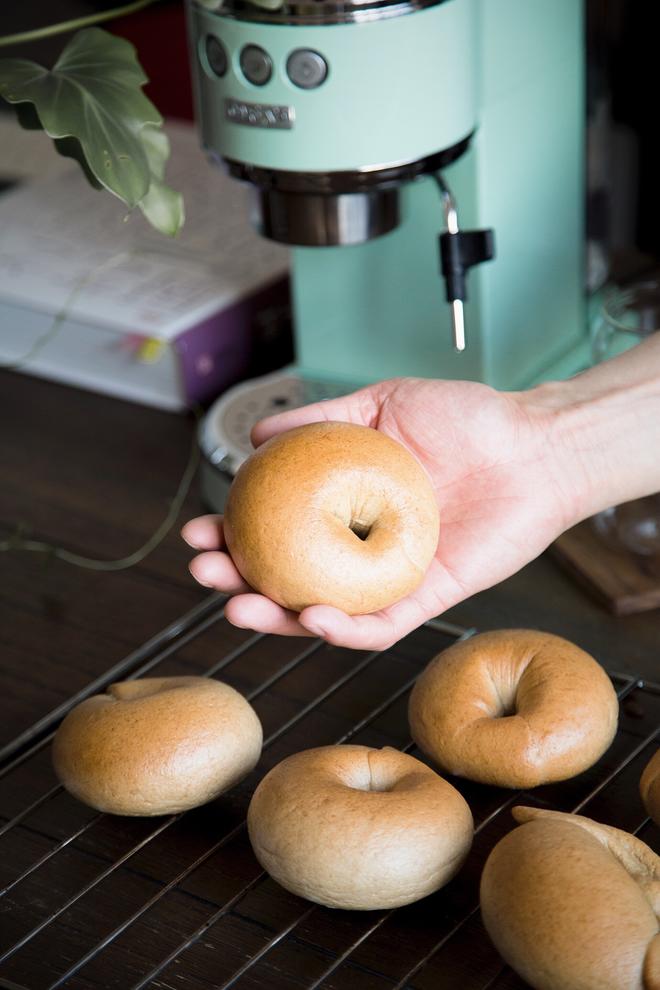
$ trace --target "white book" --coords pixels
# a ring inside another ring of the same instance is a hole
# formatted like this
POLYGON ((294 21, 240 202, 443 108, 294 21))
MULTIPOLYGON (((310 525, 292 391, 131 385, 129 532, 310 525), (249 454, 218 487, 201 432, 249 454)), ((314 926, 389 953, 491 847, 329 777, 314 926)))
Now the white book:
MULTIPOLYGON (((90 188, 76 163, 61 160, 48 146, 46 136, 20 131, 15 121, 2 121, 0 142, 7 139, 9 127, 14 139, 12 161, 5 161, 0 151, 0 177, 21 168, 21 157, 15 152, 15 142, 24 132, 33 152, 35 135, 41 139, 41 160, 54 159, 52 168, 0 196, 0 363, 19 361, 45 334, 51 337, 20 369, 170 408, 185 406, 176 354, 166 344, 288 275, 289 251, 259 236, 248 223, 250 190, 209 163, 199 144, 195 127, 174 121, 166 127, 172 147, 165 180, 184 195, 186 222, 180 234, 171 239, 153 230, 137 209, 130 213, 114 195, 90 188), (64 311, 65 317, 53 333, 53 321, 64 311)), ((28 150, 23 157, 28 176, 35 173, 28 150)))

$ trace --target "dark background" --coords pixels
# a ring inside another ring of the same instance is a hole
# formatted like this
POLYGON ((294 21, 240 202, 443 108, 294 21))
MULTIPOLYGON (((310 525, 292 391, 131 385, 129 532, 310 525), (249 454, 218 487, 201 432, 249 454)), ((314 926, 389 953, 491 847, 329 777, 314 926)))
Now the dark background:
MULTIPOLYGON (((137 47, 140 60, 150 80, 145 90, 164 116, 191 119, 193 114, 190 79, 188 69, 183 0, 165 0, 127 17, 105 22, 98 25, 132 41, 137 47)), ((5 3, 0 11, 0 36, 25 31, 106 10, 114 9, 123 5, 121 0, 33 0, 25 4, 5 3)), ((53 64, 70 35, 62 34, 32 43, 13 46, 0 51, 0 56, 31 58, 49 66, 53 64)))
POLYGON ((612 277, 625 279, 626 273, 656 266, 660 259, 659 188, 657 179, 660 163, 657 136, 658 95, 657 46, 660 12, 658 5, 636 0, 587 0, 586 7, 588 157, 589 193, 587 201, 587 232, 602 242, 610 258, 612 277))

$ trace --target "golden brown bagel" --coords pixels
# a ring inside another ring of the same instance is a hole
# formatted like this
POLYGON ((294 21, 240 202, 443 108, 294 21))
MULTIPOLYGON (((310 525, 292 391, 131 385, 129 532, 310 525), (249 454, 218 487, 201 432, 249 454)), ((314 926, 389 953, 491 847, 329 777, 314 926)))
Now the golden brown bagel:
POLYGON ((484 925, 502 957, 536 990, 660 990, 660 858, 640 840, 622 831, 579 816, 528 808, 515 808, 514 817, 525 824, 509 833, 493 848, 482 873, 480 898, 484 925))
POLYGON ((66 789, 78 799, 99 810, 119 815, 148 816, 179 812, 210 801, 244 777, 258 762, 262 743, 261 723, 249 703, 230 686, 208 678, 189 676, 125 681, 108 686, 107 693, 87 698, 69 713, 55 734, 52 756, 56 774, 66 789))
POLYGON ((647 812, 654 821, 660 825, 660 749, 658 749, 645 768, 640 779, 640 793, 647 812))
POLYGON ((574 777, 597 761, 611 743, 617 728, 618 700, 608 676, 592 657, 565 639, 547 633, 518 629, 484 633, 455 644, 438 655, 420 676, 410 696, 409 717, 412 738, 444 771, 480 782, 506 787, 524 788, 574 777))
POLYGON ((248 829, 254 852, 262 866, 285 888, 305 898, 330 907, 365 910, 395 907, 417 900, 440 888, 458 871, 470 847, 473 834, 472 814, 460 793, 421 762, 392 748, 376 749, 353 745, 322 747, 295 754, 274 767, 258 785, 248 809, 248 829))
POLYGON ((299 611, 312 604, 329 604, 351 614, 369 613, 385 607, 408 595, 420 584, 436 551, 439 527, 437 502, 429 479, 419 463, 406 448, 377 430, 348 423, 323 422, 303 426, 272 438, 256 450, 239 469, 230 490, 224 520, 224 530, 229 551, 240 573, 251 586, 288 609, 299 611))

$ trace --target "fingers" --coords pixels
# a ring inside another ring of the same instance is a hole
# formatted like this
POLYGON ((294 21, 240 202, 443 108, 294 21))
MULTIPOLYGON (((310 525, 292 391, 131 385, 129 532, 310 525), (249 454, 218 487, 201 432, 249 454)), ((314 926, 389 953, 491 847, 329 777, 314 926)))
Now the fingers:
POLYGON ((385 649, 415 626, 415 621, 408 628, 404 624, 394 625, 386 613, 353 617, 328 606, 312 606, 299 615, 254 592, 242 577, 229 555, 219 549, 225 546, 221 515, 206 515, 189 521, 182 529, 182 536, 188 544, 201 551, 189 564, 190 573, 199 584, 233 596, 225 607, 225 615, 234 625, 266 633, 295 636, 318 636, 335 645, 358 649, 376 650, 385 649))
POLYGON ((181 530, 181 536, 188 545, 198 550, 219 550, 225 546, 222 523, 222 515, 204 515, 188 521, 181 530))
POLYGON ((194 557, 189 566, 192 576, 201 584, 233 596, 225 605, 225 615, 234 625, 265 633, 292 636, 316 636, 335 646, 359 650, 384 651, 429 619, 462 598, 454 592, 441 605, 436 594, 424 594, 424 583, 417 593, 422 592, 421 596, 408 598, 382 611, 365 615, 351 616, 328 605, 313 605, 303 610, 299 615, 254 592, 241 576, 228 554, 217 551, 209 551, 194 557))
POLYGON ((307 607, 300 615, 299 620, 306 629, 334 645, 348 648, 372 651, 381 651, 389 648, 415 628, 424 620, 414 608, 397 612, 396 606, 379 612, 365 615, 350 616, 334 608, 320 605, 307 607))
POLYGON ((321 605, 311 606, 301 612, 298 620, 305 628, 334 645, 363 650, 385 650, 430 619, 439 615, 467 596, 441 564, 434 560, 423 582, 414 594, 381 611, 364 615, 350 616, 334 608, 321 605))
POLYGON ((350 422, 359 425, 372 426, 376 421, 380 404, 379 395, 383 387, 383 382, 376 386, 370 386, 349 395, 312 404, 280 413, 262 420, 254 426, 251 435, 253 443, 256 447, 271 437, 289 429, 315 422, 332 421, 350 422))
POLYGON ((251 590, 238 571, 228 554, 215 551, 210 551, 196 556, 189 565, 190 572, 197 582, 206 587, 210 587, 231 595, 239 594, 251 590))
POLYGON ((253 629, 260 632, 289 636, 311 636, 315 635, 301 625, 297 614, 283 608, 264 596, 253 593, 235 595, 225 606, 225 616, 233 624, 241 628, 253 629))
POLYGON ((330 606, 316 605, 308 607, 299 615, 254 592, 240 574, 230 556, 216 548, 224 546, 221 516, 209 515, 193 519, 182 528, 183 538, 197 549, 207 549, 191 561, 189 568, 192 575, 200 584, 234 596, 225 606, 225 613, 229 621, 242 628, 250 628, 260 632, 294 636, 317 636, 336 646, 361 650, 385 650, 430 618, 440 614, 481 588, 466 588, 458 583, 449 570, 437 560, 433 562, 422 584, 415 594, 380 612, 357 616, 350 616, 330 606))
POLYGON ((333 645, 362 650, 385 650, 404 634, 394 634, 387 618, 380 615, 352 617, 328 606, 311 606, 299 615, 283 608, 264 596, 253 593, 237 594, 225 605, 225 616, 232 624, 264 633, 291 636, 318 637, 333 645))
POLYGON ((198 555, 189 566, 190 572, 199 583, 233 596, 225 605, 225 617, 234 625, 264 633, 291 636, 316 636, 335 646, 365 651, 384 651, 443 609, 431 606, 426 608, 414 599, 406 599, 383 611, 366 615, 350 616, 340 610, 324 605, 313 605, 303 610, 299 615, 254 592, 244 580, 227 554, 220 552, 208 552, 198 555))
MULTIPOLYGON (((237 627, 252 629, 260 632, 291 636, 314 636, 300 625, 297 614, 283 608, 267 598, 255 593, 242 577, 228 554, 217 551, 207 551, 196 556, 189 564, 189 571, 198 583, 233 596, 225 605, 225 617, 237 627)), ((223 543, 221 516, 207 516, 193 520, 184 527, 184 538, 199 549, 203 544, 223 543)))

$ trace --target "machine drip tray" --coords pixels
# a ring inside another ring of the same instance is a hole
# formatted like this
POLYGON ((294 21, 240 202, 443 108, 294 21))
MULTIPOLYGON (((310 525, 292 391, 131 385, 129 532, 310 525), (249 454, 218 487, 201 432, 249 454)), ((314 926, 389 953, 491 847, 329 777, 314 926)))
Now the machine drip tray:
POLYGON ((637 789, 641 772, 655 750, 660 727, 660 687, 619 673, 611 675, 620 699, 620 727, 612 746, 595 766, 574 779, 521 794, 450 778, 471 806, 476 826, 474 845, 462 870, 443 890, 403 909, 365 912, 330 911, 287 893, 261 871, 248 842, 244 815, 260 777, 287 755, 313 746, 351 742, 373 746, 391 745, 423 759, 408 735, 407 700, 416 677, 437 652, 473 632, 439 620, 428 623, 383 653, 365 653, 332 647, 322 642, 267 636, 233 628, 223 617, 223 599, 217 595, 114 668, 111 678, 192 674, 221 678, 249 698, 264 726, 264 751, 256 770, 240 785, 207 806, 188 813, 159 818, 121 818, 95 812, 72 799, 57 783, 49 760, 53 730, 72 705, 103 686, 101 678, 33 727, 0 767, 0 876, 4 908, 0 950, 0 987, 27 990, 118 986, 125 990, 157 987, 226 990, 230 988, 381 990, 420 990, 438 986, 475 990, 514 990, 525 986, 503 963, 481 925, 478 898, 480 872, 493 845, 515 825, 510 809, 517 802, 576 812, 632 832, 660 852, 660 830, 647 818, 637 789))

